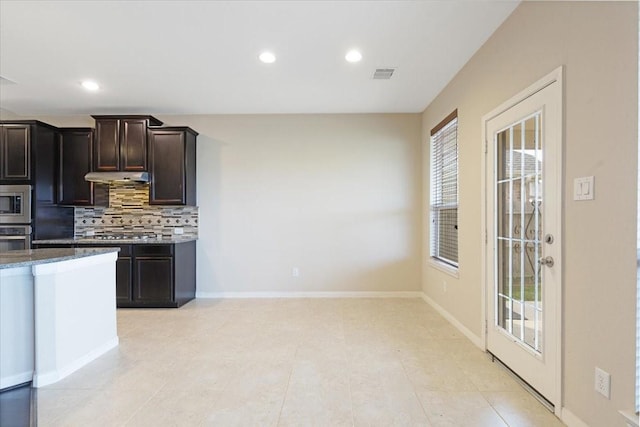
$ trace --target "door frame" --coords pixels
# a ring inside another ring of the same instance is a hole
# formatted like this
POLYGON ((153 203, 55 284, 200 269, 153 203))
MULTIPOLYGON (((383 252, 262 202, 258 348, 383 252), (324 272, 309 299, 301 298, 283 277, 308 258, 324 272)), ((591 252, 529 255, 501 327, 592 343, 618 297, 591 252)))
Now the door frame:
POLYGON ((565 183, 564 168, 564 141, 565 137, 564 128, 564 67, 560 66, 551 72, 489 112, 482 117, 482 135, 481 140, 484 145, 484 152, 481 158, 481 239, 482 243, 481 260, 482 303, 481 310, 484 327, 481 327, 481 340, 484 344, 485 352, 487 348, 487 333, 489 320, 488 303, 488 276, 487 261, 491 247, 488 239, 487 220, 492 220, 488 215, 489 206, 487 204, 487 175, 488 147, 487 122, 538 92, 554 83, 560 84, 559 91, 561 95, 561 127, 558 131, 559 141, 554 148, 555 164, 548 166, 545 162, 545 167, 554 167, 561 182, 553 202, 558 206, 556 210, 558 229, 554 234, 555 239, 560 248, 560 256, 555 261, 554 269, 558 272, 560 279, 560 286, 553 290, 556 301, 556 317, 557 321, 556 342, 556 354, 548 356, 555 358, 556 370, 554 409, 557 416, 561 416, 563 401, 562 389, 563 359, 563 318, 562 314, 564 278, 563 265, 564 251, 563 240, 564 208, 563 204, 565 183))

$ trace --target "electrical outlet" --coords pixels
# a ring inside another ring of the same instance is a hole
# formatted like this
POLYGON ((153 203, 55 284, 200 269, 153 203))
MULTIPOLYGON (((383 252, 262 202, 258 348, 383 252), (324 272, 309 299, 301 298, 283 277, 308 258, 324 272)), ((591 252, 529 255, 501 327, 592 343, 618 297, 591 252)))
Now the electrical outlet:
POLYGON ((173 230, 175 235, 180 235, 184 234, 184 229, 181 227, 175 227, 173 230))
POLYGON ((610 398, 610 383, 611 379, 610 374, 597 367, 595 369, 595 390, 604 396, 608 399, 610 398))
POLYGON ((292 270, 292 277, 299 277, 300 274, 299 269, 298 267, 293 267, 292 270))

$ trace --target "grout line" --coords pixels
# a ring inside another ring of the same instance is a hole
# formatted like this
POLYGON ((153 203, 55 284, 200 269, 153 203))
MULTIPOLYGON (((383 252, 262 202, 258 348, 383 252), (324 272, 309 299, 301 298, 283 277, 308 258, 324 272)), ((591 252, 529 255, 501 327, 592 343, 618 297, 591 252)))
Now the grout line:
POLYGON ((509 422, 504 417, 502 413, 492 404, 488 400, 482 391, 480 394, 485 401, 486 401, 489 406, 498 416, 504 422, 506 426, 510 426, 509 422))
POLYGON ((141 411, 143 407, 147 405, 166 385, 166 382, 162 387, 158 388, 158 390, 154 393, 143 403, 138 406, 136 410, 134 410, 132 414, 123 422, 122 426, 127 426, 130 421, 134 418, 137 413, 141 411))
POLYGON ((430 424, 433 424, 433 420, 430 418, 428 413, 423 402, 422 401, 419 397, 417 393, 416 387, 414 383, 411 379, 407 372, 405 364, 404 358, 400 357, 399 360, 404 372, 405 376, 411 385, 411 387, 415 397, 420 405, 426 418, 430 424))
POLYGON ((299 344, 297 344, 296 349, 296 351, 294 357, 294 361, 291 365, 291 368, 287 382, 287 385, 284 391, 284 395, 282 399, 282 403, 278 414, 278 418, 276 424, 276 426, 280 424, 280 420, 282 416, 282 412, 285 404, 286 402, 288 392, 295 365, 295 360, 298 358, 296 357, 298 352, 299 344))
POLYGON ((351 417, 352 427, 355 426, 355 419, 353 403, 353 397, 351 383, 351 361, 348 352, 347 347, 347 337, 345 325, 345 316, 346 318, 345 310, 345 306, 341 306, 341 322, 342 332, 344 339, 344 350, 345 362, 347 370, 347 380, 349 396, 350 410, 351 417))

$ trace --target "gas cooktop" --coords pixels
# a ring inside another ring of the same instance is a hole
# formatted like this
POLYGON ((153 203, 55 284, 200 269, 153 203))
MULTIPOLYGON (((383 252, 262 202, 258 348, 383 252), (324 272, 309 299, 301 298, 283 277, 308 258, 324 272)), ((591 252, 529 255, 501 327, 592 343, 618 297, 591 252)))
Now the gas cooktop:
POLYGON ((84 239, 103 240, 140 240, 155 239, 157 234, 152 234, 146 233, 142 234, 134 233, 129 234, 116 234, 100 235, 88 236, 84 239))

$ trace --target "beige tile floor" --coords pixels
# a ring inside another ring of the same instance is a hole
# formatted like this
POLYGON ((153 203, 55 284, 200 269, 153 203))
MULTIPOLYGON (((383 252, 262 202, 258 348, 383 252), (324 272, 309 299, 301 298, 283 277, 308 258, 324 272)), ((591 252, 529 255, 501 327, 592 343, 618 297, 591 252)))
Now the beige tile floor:
POLYGON ((180 309, 118 310, 120 346, 58 383, 38 390, 38 426, 47 426, 436 426, 559 426, 563 424, 421 299, 240 299, 236 300, 195 300, 180 309))

